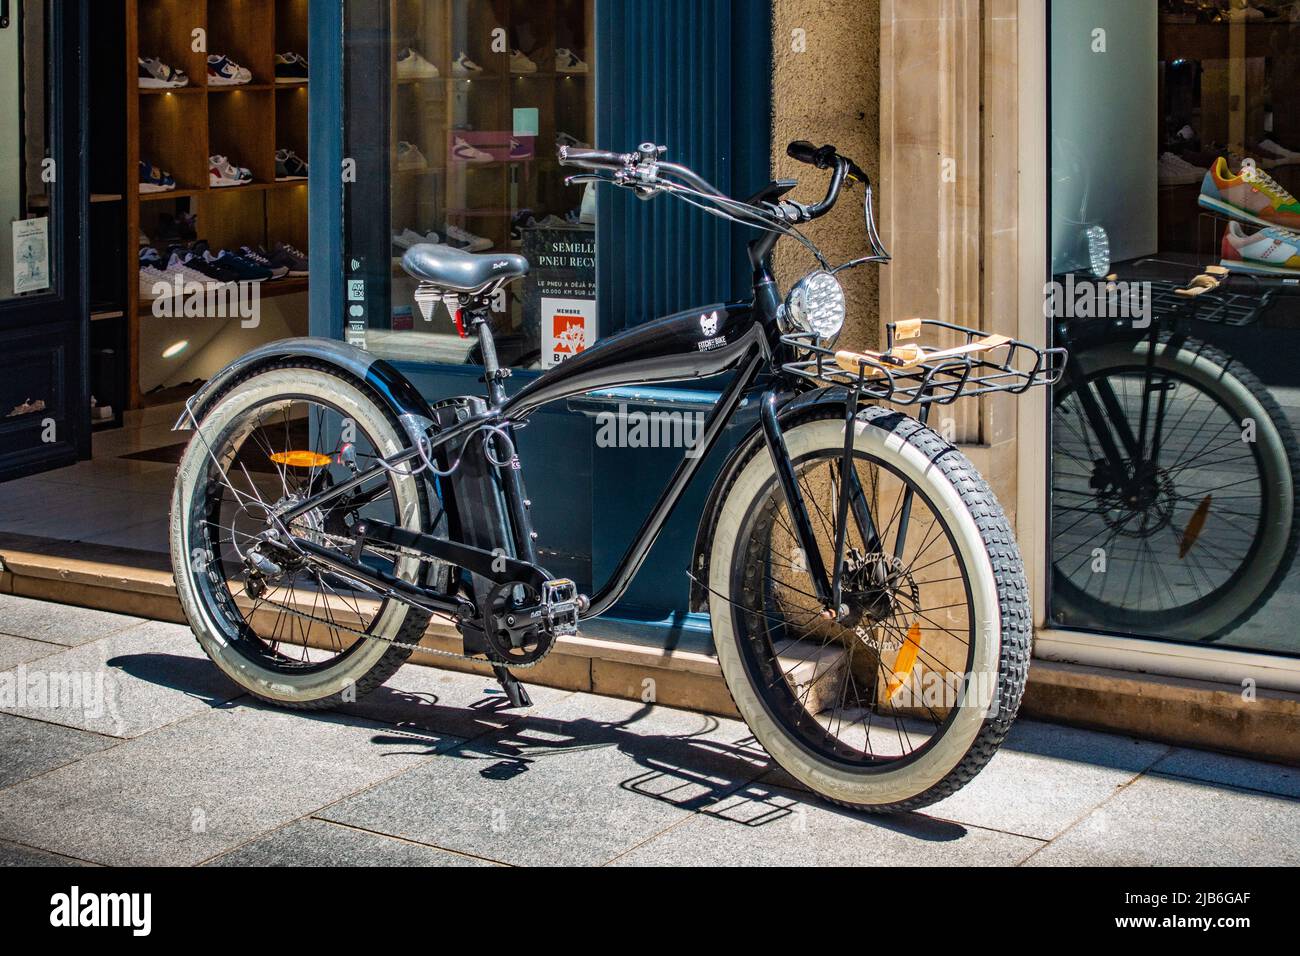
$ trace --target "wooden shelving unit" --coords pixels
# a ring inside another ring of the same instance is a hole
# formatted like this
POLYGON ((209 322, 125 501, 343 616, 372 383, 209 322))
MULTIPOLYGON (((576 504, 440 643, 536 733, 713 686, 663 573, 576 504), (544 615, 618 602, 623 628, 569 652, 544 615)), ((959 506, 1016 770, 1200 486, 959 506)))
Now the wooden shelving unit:
MULTIPOLYGON (((181 214, 194 215, 197 235, 214 249, 285 242, 307 251, 307 181, 276 182, 275 153, 286 147, 308 162, 308 83, 276 84, 274 55, 292 50, 308 58, 308 0, 125 0, 125 68, 128 79, 126 113, 126 302, 123 310, 128 323, 130 407, 150 404, 140 391, 139 370, 142 344, 141 318, 152 306, 140 298, 137 251, 142 233, 166 256, 160 234, 168 220, 181 214), (174 90, 138 89, 137 57, 156 57, 187 74, 190 85, 174 90), (208 86, 206 74, 207 53, 222 53, 252 72, 252 82, 241 86, 208 86), (219 154, 252 171, 253 183, 244 186, 209 188, 209 156, 219 154), (142 159, 169 171, 178 183, 175 191, 138 193, 138 164, 142 159)), ((262 283, 262 299, 306 291, 307 278, 287 278, 262 283)))

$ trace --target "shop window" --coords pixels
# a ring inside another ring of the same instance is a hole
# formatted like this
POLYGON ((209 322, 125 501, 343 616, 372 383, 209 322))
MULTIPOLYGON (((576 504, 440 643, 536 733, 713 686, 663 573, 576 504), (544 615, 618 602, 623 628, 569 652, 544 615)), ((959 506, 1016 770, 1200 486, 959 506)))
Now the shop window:
POLYGON ((566 185, 555 155, 557 143, 590 145, 594 134, 594 21, 592 0, 399 0, 389 5, 356 0, 347 5, 348 37, 346 150, 356 165, 356 189, 349 183, 345 216, 349 270, 348 338, 389 359, 460 365, 479 364, 475 337, 461 335, 444 303, 416 301, 416 284, 401 268, 401 259, 413 245, 432 243, 472 253, 519 252, 531 260, 530 276, 503 289, 492 302, 495 338, 501 361, 517 368, 547 368, 582 349, 595 338, 595 195, 591 188, 566 185), (376 56, 388 69, 375 70, 376 56), (379 203, 387 215, 374 215, 379 203))
POLYGON ((1057 0, 1051 4, 1051 279, 1045 296, 1058 343, 1071 348, 1070 371, 1054 393, 1052 418, 1050 619, 1058 626, 1288 654, 1300 653, 1292 611, 1300 582, 1294 559, 1300 526, 1300 463, 1293 423, 1300 406, 1300 376, 1293 358, 1300 346, 1300 18, 1300 3, 1268 0, 1057 0))

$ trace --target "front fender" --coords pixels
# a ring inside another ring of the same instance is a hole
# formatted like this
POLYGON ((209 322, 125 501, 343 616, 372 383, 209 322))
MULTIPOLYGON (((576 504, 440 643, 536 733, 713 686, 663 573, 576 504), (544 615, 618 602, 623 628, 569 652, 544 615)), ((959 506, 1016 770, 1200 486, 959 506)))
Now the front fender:
MULTIPOLYGON (((689 611, 697 613, 708 611, 708 596, 709 559, 713 534, 729 489, 756 449, 761 449, 764 441, 760 424, 755 424, 722 465, 706 500, 708 504, 699 525, 691 558, 689 611)), ((783 428, 790 427, 804 417, 817 415, 831 406, 843 414, 846 397, 843 387, 821 387, 797 394, 787 393, 778 411, 778 418, 783 428)))
POLYGON ((290 359, 298 358, 333 366, 346 376, 367 387, 397 416, 413 445, 432 423, 433 415, 426 400, 400 372, 388 363, 357 347, 331 339, 303 337, 280 340, 261 346, 241 356, 215 375, 186 402, 186 407, 173 427, 177 431, 191 430, 194 422, 200 420, 210 404, 238 375, 290 359))

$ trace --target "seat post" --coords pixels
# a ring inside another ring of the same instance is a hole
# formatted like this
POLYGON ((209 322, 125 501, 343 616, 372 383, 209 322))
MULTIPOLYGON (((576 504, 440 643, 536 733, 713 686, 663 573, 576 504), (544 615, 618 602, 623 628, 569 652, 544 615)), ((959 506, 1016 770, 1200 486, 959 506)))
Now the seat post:
POLYGON ((509 369, 503 370, 500 366, 486 304, 476 303, 470 311, 470 320, 478 336, 484 371, 484 381, 487 387, 487 398, 492 405, 499 405, 505 401, 506 395, 502 380, 509 375, 509 369))

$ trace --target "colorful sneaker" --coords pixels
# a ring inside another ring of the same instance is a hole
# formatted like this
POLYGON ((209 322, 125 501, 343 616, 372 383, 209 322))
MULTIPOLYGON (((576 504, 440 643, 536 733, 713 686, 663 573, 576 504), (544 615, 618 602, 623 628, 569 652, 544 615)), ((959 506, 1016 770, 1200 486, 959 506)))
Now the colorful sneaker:
POLYGON ((280 279, 288 275, 289 269, 287 265, 273 265, 262 249, 245 245, 241 247, 238 254, 240 258, 259 267, 268 271, 272 280, 280 279))
POLYGON ((1199 199, 1200 206, 1224 216, 1262 226, 1281 226, 1288 229, 1300 229, 1300 202, 1270 176, 1256 166, 1247 163, 1235 177, 1231 172, 1225 159, 1220 157, 1206 174, 1199 199))
POLYGON ((177 70, 155 58, 138 58, 138 86, 143 89, 168 89, 186 87, 190 81, 184 72, 177 70))
POLYGON ((244 85, 251 82, 252 76, 249 70, 235 63, 226 56, 218 54, 210 54, 207 59, 207 81, 209 86, 225 86, 244 85))
POLYGON ((494 161, 492 155, 473 146, 459 136, 454 136, 451 150, 451 158, 456 162, 483 163, 494 161))
POLYGON ((414 144, 404 140, 397 143, 397 168, 402 171, 422 172, 428 168, 428 162, 421 150, 414 144))
POLYGON ((1300 277, 1300 233, 1277 227, 1268 227, 1248 235, 1239 223, 1231 222, 1225 231, 1221 249, 1221 265, 1233 271, 1254 274, 1300 277))
POLYGON ((453 75, 460 77, 472 76, 483 72, 483 68, 470 59, 464 50, 459 52, 452 65, 452 71, 453 75))
POLYGON ((473 253, 483 252, 492 248, 494 244, 490 239, 476 235, 466 230, 448 223, 445 230, 449 244, 458 244, 466 251, 473 253))
POLYGON ((235 166, 225 156, 213 155, 210 159, 210 188, 220 188, 242 186, 252 182, 252 173, 247 168, 235 166))
POLYGON ((440 76, 438 68, 422 56, 419 52, 408 46, 397 53, 396 72, 398 80, 420 80, 435 79, 440 76))
POLYGON ((532 74, 537 72, 538 65, 519 49, 514 49, 511 55, 509 69, 512 74, 532 74))
POLYGON ((308 63, 305 58, 293 52, 275 54, 275 83, 281 85, 306 83, 308 79, 308 63))
POLYGON ((520 161, 534 158, 533 138, 529 137, 522 139, 511 137, 510 144, 509 159, 512 161, 520 161))
POLYGON ((145 160, 140 160, 138 165, 139 173, 139 190, 141 194, 162 192, 175 190, 177 186, 176 182, 170 173, 145 160))
POLYGON ((295 154, 293 150, 281 149, 276 151, 276 180, 282 182, 286 181, 307 180, 309 173, 307 163, 295 154))
POLYGON ((555 72, 570 74, 584 74, 589 72, 589 68, 586 62, 568 48, 556 48, 555 72))
POLYGON ((287 243, 277 242, 274 250, 269 257, 270 261, 273 265, 284 265, 289 267, 288 275, 292 277, 306 277, 309 273, 309 266, 307 256, 293 246, 287 243))

